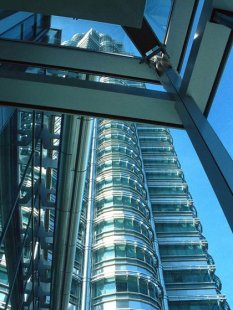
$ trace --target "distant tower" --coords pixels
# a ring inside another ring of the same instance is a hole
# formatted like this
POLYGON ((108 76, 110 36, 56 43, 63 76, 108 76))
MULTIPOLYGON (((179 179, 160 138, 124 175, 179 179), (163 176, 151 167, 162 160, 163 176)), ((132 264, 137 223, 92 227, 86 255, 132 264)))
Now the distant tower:
MULTIPOLYGON (((83 205, 83 214, 77 246, 77 252, 74 268, 78 272, 74 273, 69 308, 85 310, 133 309, 150 310, 158 309, 173 310, 191 310, 230 309, 221 291, 221 282, 215 274, 214 262, 207 250, 208 244, 202 233, 202 227, 175 151, 172 139, 168 129, 119 121, 97 120, 94 132, 92 159, 89 172, 94 180, 92 185, 87 179, 87 189, 92 192, 93 203, 88 202, 87 193, 83 205), (87 231, 93 235, 89 238, 87 231)), ((91 28, 86 34, 77 34, 63 44, 105 52, 123 52, 122 44, 117 42, 108 35, 101 34, 91 28)), ((138 83, 101 76, 98 81, 129 86, 145 87, 143 83, 138 83)))

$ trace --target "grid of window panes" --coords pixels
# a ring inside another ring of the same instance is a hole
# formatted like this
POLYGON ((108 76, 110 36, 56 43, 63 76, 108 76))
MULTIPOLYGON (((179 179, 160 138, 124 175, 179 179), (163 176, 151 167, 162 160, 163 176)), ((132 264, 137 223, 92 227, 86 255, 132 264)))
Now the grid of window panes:
POLYGON ((202 233, 202 226, 197 216, 197 212, 195 208, 179 162, 175 152, 171 136, 168 129, 164 128, 156 128, 152 126, 138 124, 137 128, 149 193, 155 224, 156 235, 158 239, 160 256, 163 267, 163 273, 169 304, 169 309, 222 309, 227 306, 225 298, 221 293, 221 282, 215 274, 215 269, 214 262, 208 251, 208 245, 206 240, 202 233), (181 301, 184 302, 181 308, 181 301))
POLYGON ((162 290, 157 278, 157 257, 153 245, 154 237, 150 222, 150 214, 148 206, 137 137, 134 124, 105 120, 101 120, 98 126, 96 172, 96 186, 93 248, 92 271, 92 301, 93 309, 108 309, 105 307, 126 308, 161 309, 162 290))

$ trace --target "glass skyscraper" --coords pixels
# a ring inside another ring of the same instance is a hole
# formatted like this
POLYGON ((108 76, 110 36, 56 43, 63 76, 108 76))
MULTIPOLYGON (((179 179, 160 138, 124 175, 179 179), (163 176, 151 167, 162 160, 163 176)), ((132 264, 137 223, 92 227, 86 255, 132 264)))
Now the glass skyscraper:
MULTIPOLYGON (((172 136, 167 128, 100 119, 94 121, 87 179, 80 224, 70 299, 69 309, 93 310, 122 309, 163 309, 167 310, 184 309, 230 309, 221 291, 221 282, 215 274, 214 260, 208 252, 208 243, 202 233, 202 227, 182 170, 173 145, 172 136)), ((76 34, 64 44, 106 52, 123 53, 123 45, 107 35, 98 33, 92 29, 84 34, 76 34)), ((145 87, 144 84, 104 77, 91 77, 97 82, 121 84, 126 86, 145 87)))
MULTIPOLYGON (((1 108, 1 147, 0 168, 5 180, 1 186, 1 233, 2 233, 0 258, 0 309, 109 310, 113 309, 152 310, 156 309, 171 310, 230 310, 225 297, 221 292, 221 282, 215 274, 214 260, 208 252, 208 243, 202 233, 202 227, 174 148, 171 134, 167 128, 106 119, 96 119, 52 112, 35 111, 1 108), (3 230, 8 220, 8 205, 14 206, 7 229, 3 230), (55 304, 62 295, 68 295, 67 304, 55 304), (83 145, 79 146, 77 132, 83 137, 83 145), (76 220, 75 225, 71 225, 72 215, 76 220), (77 159, 81 157, 81 165, 77 159)), ((123 45, 109 36, 90 29, 87 33, 75 35, 62 45, 73 46, 111 53, 124 53, 123 45)), ((99 83, 108 83, 141 88, 146 86, 142 83, 120 79, 61 70, 30 68, 24 66, 19 69, 32 74, 42 74, 64 78, 84 79, 99 83)), ((32 39, 46 42, 58 40, 59 36, 55 30, 51 30, 47 20, 40 37, 36 36, 32 39)), ((47 17, 33 15, 34 28, 42 23, 47 17)), ((27 33, 23 18, 20 26, 16 29, 21 31, 20 37, 27 33)))

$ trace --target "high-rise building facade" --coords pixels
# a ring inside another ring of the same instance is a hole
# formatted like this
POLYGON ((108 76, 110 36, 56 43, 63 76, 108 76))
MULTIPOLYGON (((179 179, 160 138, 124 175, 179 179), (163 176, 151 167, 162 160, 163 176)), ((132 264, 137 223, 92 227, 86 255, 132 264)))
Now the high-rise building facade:
MULTIPOLYGON (((107 120, 95 120, 92 144, 90 154, 85 196, 80 224, 75 264, 79 271, 78 278, 74 272, 73 277, 69 309, 93 310, 122 309, 163 309, 167 310, 188 309, 208 310, 213 309, 230 309, 221 291, 221 282, 215 274, 214 260, 208 252, 208 243, 202 233, 202 227, 173 145, 172 137, 168 129, 146 125, 107 120)), ((107 52, 123 52, 123 46, 107 35, 98 33, 92 29, 85 34, 77 34, 63 44, 107 52)), ((93 77, 94 81, 117 84, 128 86, 145 87, 142 83, 137 83, 104 77, 93 77)))
MULTIPOLYGON (((5 106, 0 106, 0 171, 1 175, 0 198, 0 309, 41 309, 49 304, 50 286, 49 282, 52 256, 52 236, 54 228, 54 210, 58 148, 58 140, 60 136, 60 116, 52 113, 45 114, 40 111, 18 109, 12 105, 11 107, 5 106)), ((0 38, 18 40, 49 43, 59 43, 61 36, 61 30, 51 28, 51 17, 43 14, 37 14, 25 12, 17 12, 0 10, 0 38)), ((15 71, 24 72, 32 72, 40 74, 47 74, 38 68, 30 68, 24 64, 19 65, 6 63, 1 61, 1 72, 15 71)))
MULTIPOLYGON (((226 310, 230 308, 221 292, 221 283, 215 274, 214 259, 208 254, 208 242, 202 234, 202 229, 194 204, 173 146, 172 138, 168 129, 160 127, 101 119, 88 118, 82 123, 81 117, 23 110, 13 110, 14 117, 7 108, 1 130, 1 145, 5 150, 0 158, 1 172, 8 176, 1 188, 1 231, 8 218, 7 208, 10 204, 15 206, 1 247, 0 284, 1 309, 16 309, 97 310, 122 309, 152 310, 156 309, 173 310, 226 310), (88 152, 81 154, 73 148, 78 147, 76 130, 86 126, 84 122, 89 123, 83 135, 89 141, 88 152), (66 175, 66 169, 74 151, 76 157, 83 157, 83 162, 89 162, 87 171, 77 164, 70 175, 66 175), (70 202, 72 206, 79 203, 78 211, 73 214, 77 218, 76 227, 68 227, 70 222, 66 216, 70 211, 65 208, 70 202), (64 253, 57 250, 59 245, 63 245, 66 236, 69 242, 67 247, 73 254, 64 258, 64 253), (67 294, 69 302, 68 306, 55 306, 56 299, 67 294), (82 184, 74 172, 82 172, 85 178, 82 184), (18 142, 9 147, 9 140, 18 142), (76 192, 82 193, 78 200, 76 192), (70 189, 73 181, 75 190, 70 189), (16 236, 15 231, 21 232, 16 236), (66 264, 69 268, 62 268, 66 264)), ((108 35, 101 34, 92 29, 84 34, 77 34, 63 44, 106 52, 123 53, 123 46, 108 35)), ((42 69, 36 73, 92 80, 93 82, 119 84, 128 87, 145 87, 143 83, 134 82, 106 77, 51 70, 46 71, 42 69)), ((35 69, 25 68, 30 74, 35 69)))

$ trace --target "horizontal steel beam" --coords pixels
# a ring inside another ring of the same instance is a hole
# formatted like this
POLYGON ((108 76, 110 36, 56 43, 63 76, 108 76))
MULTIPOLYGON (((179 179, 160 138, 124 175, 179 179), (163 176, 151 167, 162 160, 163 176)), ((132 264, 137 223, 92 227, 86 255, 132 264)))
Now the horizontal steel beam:
POLYGON ((158 78, 153 69, 146 64, 139 62, 142 60, 138 57, 126 56, 98 52, 71 47, 61 46, 56 46, 41 44, 30 42, 25 42, 2 39, 0 41, 0 61, 10 62, 35 66, 40 66, 50 68, 84 72, 100 75, 111 76, 133 80, 145 81, 151 83, 159 83, 158 78))
POLYGON ((61 0, 49 0, 51 1, 43 0, 7 0, 9 1, 0 0, 0 5, 1 9, 16 11, 22 11, 40 13, 47 15, 53 15, 70 17, 98 21, 140 28, 143 17, 145 5, 145 0, 112 0, 110 5, 108 0, 84 0, 86 1, 78 0, 61 0))
POLYGON ((149 90, 141 88, 129 87, 104 83, 81 80, 70 78, 64 78, 23 73, 20 72, 0 71, 0 103, 7 105, 20 106, 37 109, 50 110, 87 115, 110 118, 121 119, 132 121, 144 122, 165 125, 176 127, 182 127, 181 121, 175 108, 175 102, 170 94, 164 92, 149 90))

